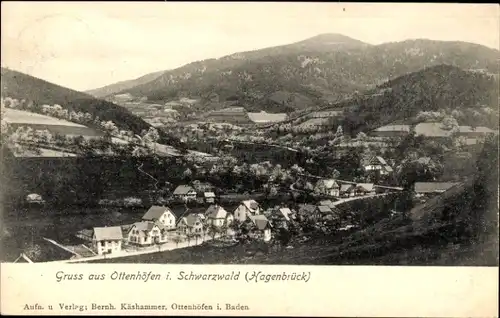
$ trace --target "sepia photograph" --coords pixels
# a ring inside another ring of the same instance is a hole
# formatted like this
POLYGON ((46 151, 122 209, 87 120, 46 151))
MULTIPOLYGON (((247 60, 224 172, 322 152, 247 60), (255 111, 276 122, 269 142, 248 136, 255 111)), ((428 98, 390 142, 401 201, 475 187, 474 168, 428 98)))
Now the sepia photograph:
POLYGON ((333 4, 157 3, 30 3, 2 2, 1 121, 1 261, 6 263, 233 264, 481 266, 498 266, 499 8, 486 5, 437 5, 400 5, 383 11, 384 4, 333 4))

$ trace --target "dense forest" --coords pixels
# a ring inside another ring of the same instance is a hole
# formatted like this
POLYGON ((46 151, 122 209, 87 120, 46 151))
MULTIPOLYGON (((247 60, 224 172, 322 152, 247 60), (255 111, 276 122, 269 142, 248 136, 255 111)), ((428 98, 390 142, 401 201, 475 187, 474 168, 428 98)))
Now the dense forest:
POLYGON ((343 116, 331 119, 331 124, 334 128, 341 124, 345 132, 354 135, 361 131, 368 131, 397 121, 409 123, 414 120, 420 112, 426 112, 437 111, 452 115, 463 125, 498 127, 498 80, 492 76, 476 72, 465 71, 456 67, 447 65, 439 65, 416 72, 408 74, 382 84, 372 91, 341 103, 335 106, 345 110, 343 116))

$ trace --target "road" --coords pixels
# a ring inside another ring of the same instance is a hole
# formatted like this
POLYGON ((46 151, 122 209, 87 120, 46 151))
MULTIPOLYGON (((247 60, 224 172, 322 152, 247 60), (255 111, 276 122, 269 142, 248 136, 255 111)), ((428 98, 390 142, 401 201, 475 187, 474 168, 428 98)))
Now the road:
POLYGON ((301 152, 301 151, 294 148, 284 146, 275 144, 263 143, 259 143, 244 141, 233 139, 228 139, 228 141, 236 143, 246 144, 251 145, 260 146, 264 146, 278 148, 284 149, 289 151, 298 153, 301 152))
MULTIPOLYGON (((126 257, 130 256, 148 254, 166 251, 193 246, 200 245, 204 242, 212 240, 212 237, 207 235, 205 238, 200 238, 197 242, 192 238, 190 242, 186 241, 180 242, 177 244, 173 242, 168 242, 164 244, 156 246, 146 247, 134 250, 132 249, 124 249, 118 252, 112 254, 102 255, 98 255, 90 257, 75 258, 73 259, 55 261, 45 262, 46 263, 78 263, 98 260, 114 258, 126 257)), ((52 242, 55 245, 61 248, 60 244, 52 242)), ((215 236, 215 238, 220 238, 221 234, 215 236)))

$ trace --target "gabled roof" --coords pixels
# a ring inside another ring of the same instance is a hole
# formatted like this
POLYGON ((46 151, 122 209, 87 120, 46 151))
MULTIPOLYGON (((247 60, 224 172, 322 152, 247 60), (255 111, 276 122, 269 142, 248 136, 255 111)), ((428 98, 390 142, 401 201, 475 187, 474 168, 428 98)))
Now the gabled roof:
POLYGON ((259 204, 254 200, 245 200, 241 202, 246 208, 252 212, 254 212, 259 208, 259 204))
POLYGON ((329 206, 318 206, 317 209, 318 209, 320 213, 331 213, 333 212, 329 206))
POLYGON ((208 218, 217 219, 225 219, 228 213, 222 206, 218 205, 212 205, 206 210, 205 214, 206 214, 208 218))
POLYGON ((131 228, 128 230, 130 230, 133 228, 138 229, 136 230, 148 232, 150 231, 156 226, 161 230, 163 230, 165 228, 162 224, 149 221, 140 221, 142 222, 137 222, 133 224, 131 228))
POLYGON ((194 191, 194 190, 191 186, 185 185, 180 185, 174 190, 173 194, 176 195, 184 195, 189 193, 190 192, 194 191))
POLYGON ((267 228, 270 224, 266 216, 262 215, 256 215, 254 216, 250 216, 250 218, 259 230, 263 230, 267 228))
POLYGON ((145 214, 142 218, 144 220, 148 220, 155 221, 159 219, 164 213, 168 211, 169 212, 173 214, 171 210, 168 207, 160 206, 153 205, 145 214))
POLYGON ((94 234, 97 241, 108 240, 122 240, 123 236, 121 227, 119 226, 114 226, 112 227, 94 227, 94 234))
POLYGON ((318 182, 322 182, 325 186, 328 189, 332 189, 339 188, 339 186, 335 179, 323 179, 318 181, 318 182))
POLYGON ((415 192, 420 193, 439 193, 444 192, 449 189, 461 183, 453 182, 416 182, 414 186, 414 188, 415 192))
POLYGON ((288 208, 281 208, 278 210, 285 219, 286 221, 290 221, 290 216, 292 213, 292 211, 288 208))
POLYGON ((369 192, 374 190, 374 184, 372 183, 358 183, 357 185, 356 183, 356 188, 360 189, 361 190, 369 192))
POLYGON ((383 165, 387 165, 387 163, 385 159, 379 156, 374 157, 377 158, 375 159, 379 161, 377 162, 379 162, 383 165))
POLYGON ((340 188, 340 191, 343 192, 349 191, 353 189, 354 187, 354 185, 350 184, 342 184, 340 188))
POLYGON ((187 226, 191 227, 195 226, 195 223, 198 222, 202 222, 202 221, 201 217, 197 214, 196 213, 192 213, 187 216, 183 218, 182 218, 187 225, 187 226))

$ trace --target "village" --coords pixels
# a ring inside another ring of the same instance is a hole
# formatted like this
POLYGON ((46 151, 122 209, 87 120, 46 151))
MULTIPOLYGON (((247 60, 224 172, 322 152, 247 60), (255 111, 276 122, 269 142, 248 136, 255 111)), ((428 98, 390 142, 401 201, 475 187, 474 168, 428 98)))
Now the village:
MULTIPOLYGON (((282 203, 266 208, 256 200, 249 198, 239 201, 234 209, 234 204, 224 204, 212 185, 206 182, 195 181, 190 184, 177 186, 173 192, 170 202, 174 207, 184 206, 178 214, 167 204, 153 205, 132 223, 107 226, 98 226, 78 231, 73 235, 84 242, 76 245, 61 244, 50 238, 42 238, 47 242, 67 254, 69 258, 55 262, 82 262, 101 259, 153 253, 199 245, 205 242, 213 241, 228 245, 251 241, 276 242, 286 245, 297 229, 308 227, 327 232, 356 230, 360 225, 356 218, 348 215, 339 208, 343 203, 400 193, 404 188, 378 185, 371 183, 359 183, 342 180, 320 178, 316 183, 313 201, 306 203, 282 203)), ((455 182, 418 182, 414 184, 413 198, 422 202, 459 184, 455 182)), ((366 162, 364 169, 369 173, 388 174, 393 170, 383 157, 376 156, 366 162)), ((15 262, 32 262, 26 254, 22 253, 15 262)), ((289 191, 297 193, 305 190, 294 189, 292 185, 289 191)), ((34 203, 42 198, 30 197, 34 203)), ((391 216, 399 212, 391 210, 391 216)))

